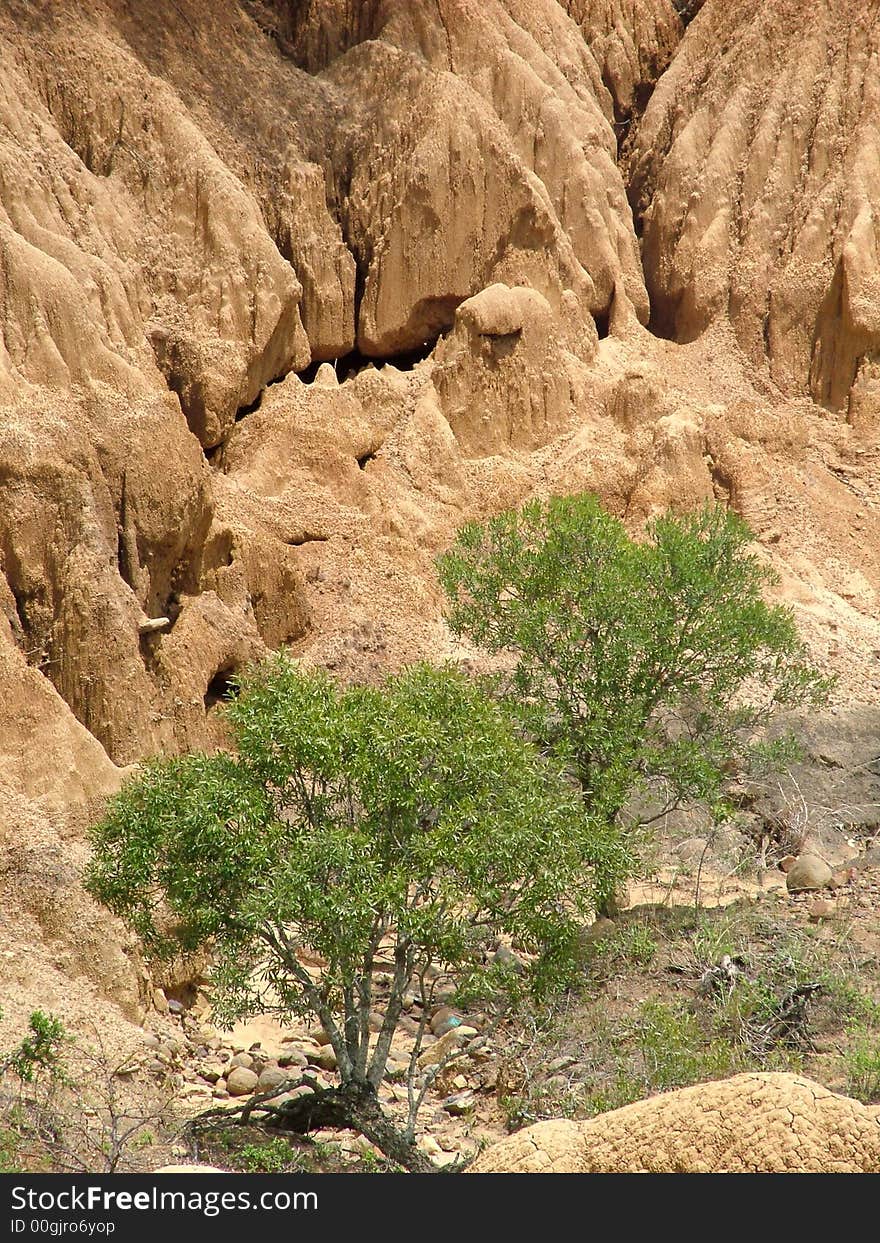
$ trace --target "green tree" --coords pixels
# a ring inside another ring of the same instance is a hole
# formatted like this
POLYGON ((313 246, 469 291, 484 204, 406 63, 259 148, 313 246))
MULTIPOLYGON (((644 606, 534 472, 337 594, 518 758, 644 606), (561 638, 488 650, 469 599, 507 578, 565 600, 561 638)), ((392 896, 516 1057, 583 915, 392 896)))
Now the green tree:
MULTIPOLYGON (((699 801, 722 814, 724 780, 731 772, 782 760, 793 752, 789 737, 768 742, 763 729, 776 709, 821 703, 831 685, 812 665, 788 609, 766 603, 762 594, 775 576, 749 549, 752 533, 736 515, 718 506, 683 516, 665 515, 650 524, 645 542, 632 541, 621 522, 606 512, 592 494, 534 502, 460 531, 452 549, 439 561, 440 579, 450 601, 449 621, 453 631, 492 653, 504 655, 508 673, 500 683, 536 740, 566 762, 577 779, 588 811, 616 827, 620 846, 628 851, 627 871, 638 869, 640 828, 686 801, 699 801)), ((608 897, 621 877, 609 868, 598 884, 608 897)), ((609 852, 604 858, 619 867, 624 854, 609 852)))
POLYGON ((576 927, 592 901, 581 860, 605 849, 586 818, 576 790, 561 783, 558 769, 524 744, 505 711, 457 673, 417 666, 377 688, 339 689, 324 675, 302 671, 283 654, 248 672, 226 709, 236 753, 188 756, 152 762, 123 788, 94 832, 87 887, 136 930, 150 953, 161 956, 207 944, 214 952, 212 1003, 221 1021, 258 1013, 318 1016, 336 1054, 340 1085, 305 1099, 246 1107, 241 1118, 301 1132, 325 1126, 354 1126, 397 1163, 417 1170, 434 1168, 415 1145, 415 1118, 428 1084, 417 1068, 438 967, 466 984, 481 976, 489 949, 502 932, 535 955, 531 975, 536 988, 558 977, 576 940, 576 927), (422 1000, 422 1020, 408 1061, 408 1121, 398 1129, 382 1114, 377 1095, 409 989, 422 1000), (379 971, 391 976, 380 1031, 370 1031, 379 971), (323 964, 316 973, 303 964, 303 950, 323 964))

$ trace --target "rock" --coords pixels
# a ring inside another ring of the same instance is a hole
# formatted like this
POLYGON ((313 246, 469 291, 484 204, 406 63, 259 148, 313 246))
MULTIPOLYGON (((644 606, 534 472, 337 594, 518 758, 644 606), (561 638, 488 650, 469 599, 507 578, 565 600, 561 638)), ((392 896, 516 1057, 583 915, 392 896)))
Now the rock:
POLYGON ((308 1065, 308 1057, 301 1049, 294 1049, 281 1054, 278 1059, 279 1066, 283 1068, 297 1067, 301 1068, 308 1065))
POLYGON ((620 885, 615 891, 611 898, 606 901, 606 915, 613 920, 621 911, 628 909, 630 902, 629 888, 625 885, 620 885))
POLYGON ((186 1007, 179 1001, 173 998, 167 999, 167 1011, 173 1015, 184 1015, 186 1007))
POLYGON ((530 1126, 486 1150, 467 1172, 568 1173, 673 1173, 794 1173, 866 1172, 880 1170, 880 1129, 875 1108, 836 1094, 797 1074, 751 1073, 654 1096, 583 1122, 551 1121, 530 1126))
POLYGON ((330 1044, 320 1048, 314 1053, 310 1052, 306 1055, 309 1064, 316 1066, 327 1071, 332 1071, 336 1069, 337 1065, 337 1059, 336 1054, 330 1044))
POLYGON ((463 1035, 460 1027, 449 1030, 439 1039, 419 1056, 417 1065, 419 1069, 426 1069, 443 1061, 443 1059, 463 1044, 467 1037, 463 1035))
POLYGON ((302 1072, 302 1083, 307 1086, 311 1086, 315 1091, 326 1090, 332 1086, 331 1082, 323 1075, 314 1070, 314 1068, 310 1067, 302 1072))
POLYGON ((568 1078, 563 1075, 551 1075, 545 1081, 545 1088, 552 1093, 562 1093, 569 1092, 571 1088, 568 1078))
POLYGON ((580 931, 580 940, 586 946, 593 945, 613 937, 616 931, 616 925, 613 920, 604 916, 598 916, 590 926, 580 931))
POLYGON ((392 1082, 402 1080, 407 1076, 409 1068, 409 1062, 404 1060, 389 1059, 384 1072, 384 1079, 392 1082))
POLYGON ((708 851, 708 839, 701 837, 693 837, 680 842, 675 848, 674 853, 681 863, 688 867, 696 867, 706 858, 708 851))
POLYGON ((234 1068, 244 1068, 250 1070, 254 1068, 254 1057, 248 1052, 238 1052, 231 1058, 230 1065, 234 1068))
POLYGON ((811 901, 808 907, 808 915, 810 922, 816 923, 829 918, 834 915, 836 908, 835 903, 826 899, 816 898, 811 901))
POLYGON ((433 1015, 430 1021, 430 1030, 434 1036, 440 1038, 453 1029, 462 1025, 463 1020, 461 1015, 446 1006, 441 1006, 433 1015))
POLYGON ((829 887, 833 889, 837 889, 845 887, 851 884, 857 878, 859 869, 850 865, 849 867, 835 868, 833 874, 829 887))
POLYGON ((153 1005, 157 1012, 161 1014, 167 1014, 169 1011, 169 1003, 163 991, 157 988, 153 990, 152 999, 153 997, 153 1005))
POLYGON ((295 1100, 303 1098, 305 1096, 310 1096, 314 1095, 314 1089, 306 1084, 302 1084, 293 1088, 282 1096, 278 1098, 278 1104, 284 1100, 295 1100))
POLYGON ((288 1074, 278 1066, 270 1066, 264 1068, 260 1074, 258 1080, 256 1090, 261 1093, 276 1089, 288 1080, 288 1074))
POLYGON ((524 972, 526 968, 525 963, 508 946, 501 944, 497 949, 493 955, 491 960, 493 964, 515 972, 519 974, 524 972))
POLYGON ((799 855, 786 874, 786 886, 789 892, 798 892, 808 890, 817 890, 827 886, 832 882, 833 874, 832 869, 825 860, 816 855, 806 853, 799 855))
POLYGON ((452 1116, 463 1116, 472 1111, 477 1101, 473 1090, 465 1090, 456 1093, 446 1098, 443 1102, 442 1108, 452 1116))
POLYGON ((209 1099, 212 1095, 212 1087, 206 1084, 191 1083, 189 1084, 184 1084, 179 1093, 180 1098, 184 1100, 209 1099))
POLYGON ((258 1076, 249 1068, 239 1065, 231 1070, 226 1081, 226 1088, 229 1094, 234 1097, 252 1094, 257 1088, 258 1082, 258 1076))

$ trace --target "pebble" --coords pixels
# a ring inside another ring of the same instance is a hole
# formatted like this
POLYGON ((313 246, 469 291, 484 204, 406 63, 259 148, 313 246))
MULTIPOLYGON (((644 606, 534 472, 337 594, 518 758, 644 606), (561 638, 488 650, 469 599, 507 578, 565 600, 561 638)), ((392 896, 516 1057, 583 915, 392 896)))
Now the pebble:
POLYGON ((814 898, 808 907, 808 917, 811 922, 816 923, 828 918, 835 913, 835 904, 831 901, 821 898, 814 898))

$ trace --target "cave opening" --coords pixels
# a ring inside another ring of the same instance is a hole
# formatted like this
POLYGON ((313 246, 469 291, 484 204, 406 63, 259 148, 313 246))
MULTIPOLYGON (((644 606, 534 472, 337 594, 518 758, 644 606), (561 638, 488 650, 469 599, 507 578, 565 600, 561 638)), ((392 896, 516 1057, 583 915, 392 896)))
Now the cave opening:
POLYGON ((238 693, 238 687, 235 682, 237 671, 235 665, 224 665, 211 677, 204 695, 204 704, 206 713, 223 702, 235 697, 238 693))
POLYGON ((444 333, 437 333, 415 348, 384 356, 369 356, 356 348, 348 353, 333 359, 315 360, 297 374, 300 380, 308 385, 314 383, 320 368, 326 362, 330 363, 340 384, 344 383, 370 367, 379 368, 387 364, 405 372, 412 371, 416 365, 429 357, 444 333))

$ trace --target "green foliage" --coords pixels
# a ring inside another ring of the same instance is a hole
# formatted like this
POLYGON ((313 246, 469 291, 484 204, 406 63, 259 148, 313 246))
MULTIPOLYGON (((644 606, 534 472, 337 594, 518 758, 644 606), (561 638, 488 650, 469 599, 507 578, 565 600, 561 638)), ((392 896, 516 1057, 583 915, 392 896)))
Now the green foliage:
POLYGON ((35 1009, 29 1016, 28 1033, 16 1047, 0 1059, 0 1071, 10 1070, 24 1083, 32 1083, 43 1072, 52 1078, 60 1078, 64 1075, 61 1060, 61 1048, 67 1037, 62 1021, 35 1009))
POLYGON ((502 932, 535 955, 530 981, 537 989, 558 982, 570 960, 578 923, 593 901, 580 861, 606 849, 575 791, 561 781, 557 766, 524 744, 506 711, 455 672, 416 666, 378 688, 339 689, 321 673, 305 672, 283 654, 250 671, 226 710, 237 754, 197 756, 154 761, 124 787, 92 834, 93 852, 87 887, 133 927, 154 956, 208 943, 214 953, 213 1002, 221 1021, 256 1013, 317 1014, 335 1048, 341 1080, 380 1084, 405 991, 412 986, 429 999, 433 966, 451 971, 467 986, 482 974, 488 949, 502 932), (379 946, 395 967, 383 1027, 373 1040, 368 1027, 379 946), (304 949, 327 963, 317 981, 308 974, 299 956, 304 949))
POLYGON ((844 1052, 844 1064, 847 1082, 847 1093, 867 1104, 874 1104, 880 1102, 880 1039, 877 1034, 859 1030, 851 1033, 853 1042, 844 1052))
POLYGON ((19 1172, 20 1164, 19 1151, 20 1141, 18 1135, 13 1130, 0 1126, 0 1174, 19 1172))
MULTIPOLYGON (((721 816, 727 810, 721 793, 730 768, 773 764, 793 754, 790 738, 769 743, 758 732, 777 708, 822 702, 830 684, 811 664, 787 608, 767 605, 762 595, 774 576, 749 549, 751 533, 737 516, 718 506, 680 517, 668 514, 651 523, 645 543, 631 541, 621 522, 604 511, 595 497, 588 494, 533 502, 481 525, 467 525, 439 564, 441 582, 450 600, 449 621, 453 631, 489 651, 513 658, 512 672, 504 689, 534 737, 565 761, 576 775, 589 811, 617 824, 621 843, 630 847, 629 869, 637 867, 639 821, 624 812, 637 789, 659 795, 666 810, 684 800, 699 801, 721 816)), ((619 866, 622 854, 605 856, 619 866)))
POLYGON ((236 1165, 246 1173, 255 1174, 262 1173, 266 1174, 304 1172, 307 1164, 303 1155, 294 1151, 288 1141, 277 1137, 262 1143, 249 1143, 240 1147, 236 1154, 236 1165))
POLYGON ((725 1076, 735 1070, 735 1053, 729 1043, 720 1039, 706 1041, 695 1016, 682 1009, 657 1001, 644 1002, 631 1029, 631 1037, 637 1051, 636 1065, 640 1066, 645 1087, 654 1091, 686 1086, 701 1081, 725 1076))

